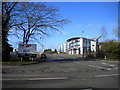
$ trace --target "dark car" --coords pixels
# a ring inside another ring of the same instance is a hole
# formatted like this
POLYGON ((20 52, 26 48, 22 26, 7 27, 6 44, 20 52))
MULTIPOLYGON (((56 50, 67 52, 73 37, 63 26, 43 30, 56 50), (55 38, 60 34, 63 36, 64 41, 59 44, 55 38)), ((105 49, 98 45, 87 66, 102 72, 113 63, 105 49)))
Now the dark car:
POLYGON ((41 59, 46 59, 47 58, 46 54, 41 54, 41 59))

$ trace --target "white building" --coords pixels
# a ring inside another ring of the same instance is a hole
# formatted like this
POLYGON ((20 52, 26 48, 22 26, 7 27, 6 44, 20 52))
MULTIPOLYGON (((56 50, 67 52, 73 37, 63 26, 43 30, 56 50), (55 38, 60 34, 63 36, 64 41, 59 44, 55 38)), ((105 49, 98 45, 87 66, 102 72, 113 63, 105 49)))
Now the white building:
POLYGON ((68 44, 66 43, 61 45, 60 44, 59 51, 62 52, 67 52, 68 48, 68 44))
POLYGON ((96 52, 98 39, 101 37, 93 38, 95 39, 90 39, 82 37, 75 37, 73 38, 68 39, 66 43, 62 45, 61 45, 59 50, 61 51, 59 52, 68 52, 70 54, 85 54, 93 52, 96 52))

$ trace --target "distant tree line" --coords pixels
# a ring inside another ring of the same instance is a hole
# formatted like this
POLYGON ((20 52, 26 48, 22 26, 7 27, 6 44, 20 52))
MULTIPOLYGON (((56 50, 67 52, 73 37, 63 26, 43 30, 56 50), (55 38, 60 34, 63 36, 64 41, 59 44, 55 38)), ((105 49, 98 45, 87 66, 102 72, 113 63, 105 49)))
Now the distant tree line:
POLYGON ((58 54, 58 51, 56 49, 53 51, 50 49, 46 49, 45 48, 44 53, 49 54, 58 54))

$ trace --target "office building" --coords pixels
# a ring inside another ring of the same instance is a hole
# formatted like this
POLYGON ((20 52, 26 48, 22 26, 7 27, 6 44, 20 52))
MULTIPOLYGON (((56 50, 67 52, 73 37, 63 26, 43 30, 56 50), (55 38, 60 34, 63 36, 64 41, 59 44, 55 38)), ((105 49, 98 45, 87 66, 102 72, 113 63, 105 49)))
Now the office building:
POLYGON ((97 51, 97 47, 98 39, 101 37, 93 38, 95 39, 90 39, 82 37, 73 37, 75 38, 71 38, 66 41, 66 43, 62 44, 59 49, 60 52, 66 52, 70 54, 85 54, 95 52, 97 51))

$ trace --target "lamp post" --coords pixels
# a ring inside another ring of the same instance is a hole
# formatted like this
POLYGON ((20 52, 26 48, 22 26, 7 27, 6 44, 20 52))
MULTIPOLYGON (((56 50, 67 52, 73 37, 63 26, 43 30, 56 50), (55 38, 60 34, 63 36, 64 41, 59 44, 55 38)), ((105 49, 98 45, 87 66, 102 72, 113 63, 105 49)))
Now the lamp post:
POLYGON ((44 49, 42 37, 40 37, 42 48, 42 53, 43 51, 43 47, 44 49))
POLYGON ((87 49, 86 47, 87 51, 86 49, 86 54, 88 54, 88 46, 89 48, 88 44, 89 44, 88 40, 88 36, 85 37, 87 38, 86 41, 87 39, 86 43, 87 41, 86 45, 87 49))

